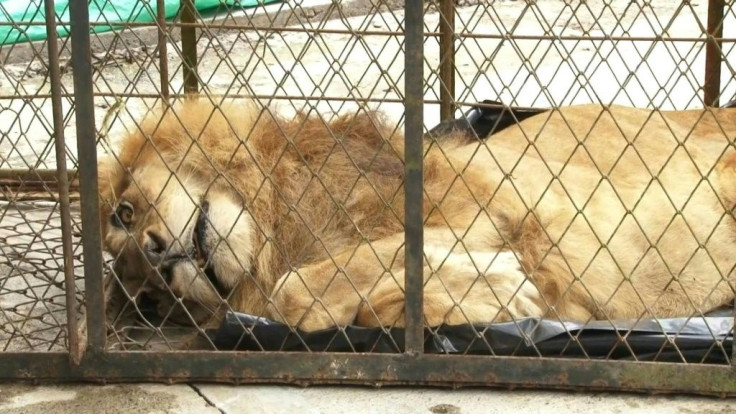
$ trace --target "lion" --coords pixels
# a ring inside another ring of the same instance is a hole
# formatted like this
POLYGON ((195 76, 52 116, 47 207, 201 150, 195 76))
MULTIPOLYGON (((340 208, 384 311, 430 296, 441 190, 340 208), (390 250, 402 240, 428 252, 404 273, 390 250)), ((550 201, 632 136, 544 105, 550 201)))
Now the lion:
MULTIPOLYGON (((592 104, 559 108, 528 118, 482 141, 453 134, 424 140, 424 231, 424 319, 426 326, 493 323, 523 318, 552 318, 564 321, 680 317, 700 314, 733 301, 736 275, 736 149, 736 111, 729 109, 661 111, 592 104)), ((206 99, 189 99, 145 120, 137 131, 123 138, 118 153, 99 162, 99 182, 103 247, 114 259, 114 274, 133 301, 146 295, 156 302, 160 315, 192 325, 219 319, 227 309, 278 320, 306 332, 351 324, 368 327, 404 326, 404 145, 402 133, 379 112, 362 109, 328 121, 310 112, 287 118, 250 102, 213 103, 206 99)))

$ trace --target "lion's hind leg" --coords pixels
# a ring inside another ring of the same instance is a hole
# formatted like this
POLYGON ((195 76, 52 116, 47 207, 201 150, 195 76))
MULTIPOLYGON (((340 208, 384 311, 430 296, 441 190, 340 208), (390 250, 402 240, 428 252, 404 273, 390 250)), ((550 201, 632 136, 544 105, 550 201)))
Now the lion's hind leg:
MULTIPOLYGON (((427 246, 425 250, 424 285, 424 315, 427 326, 491 323, 526 317, 542 317, 544 313, 540 293, 522 270, 515 254, 509 251, 474 253, 449 253, 427 246)), ((401 271, 385 277, 376 285, 360 308, 356 320, 357 324, 363 326, 404 326, 404 293, 403 289, 405 274, 401 271)))

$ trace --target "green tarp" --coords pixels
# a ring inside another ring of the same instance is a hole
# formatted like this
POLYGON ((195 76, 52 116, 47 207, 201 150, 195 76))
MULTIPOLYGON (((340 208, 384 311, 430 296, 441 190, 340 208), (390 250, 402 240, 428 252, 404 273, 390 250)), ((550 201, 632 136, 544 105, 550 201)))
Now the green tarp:
MULTIPOLYGON (((44 0, 0 0, 0 45, 41 40, 46 38, 44 0), (30 22, 42 24, 27 24, 30 22)), ((89 14, 91 22, 106 23, 101 26, 93 26, 93 32, 101 32, 113 30, 126 22, 153 22, 157 13, 156 0, 89 0, 89 14)), ((240 8, 253 7, 259 4, 276 2, 280 0, 195 0, 195 5, 198 11, 210 10, 220 6, 240 8)), ((55 11, 58 22, 69 22, 68 0, 56 0, 55 5, 55 11)), ((180 0, 164 0, 166 18, 170 19, 177 15, 180 5, 180 0)), ((67 24, 58 26, 57 31, 60 36, 68 36, 69 28, 67 24)))

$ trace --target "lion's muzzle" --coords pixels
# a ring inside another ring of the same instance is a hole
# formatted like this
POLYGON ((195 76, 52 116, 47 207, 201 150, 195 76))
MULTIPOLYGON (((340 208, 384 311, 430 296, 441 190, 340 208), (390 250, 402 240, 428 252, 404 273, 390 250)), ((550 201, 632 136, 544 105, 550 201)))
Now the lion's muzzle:
POLYGON ((221 287, 212 268, 211 247, 207 245, 207 240, 209 228, 209 202, 203 201, 198 208, 199 213, 194 221, 194 227, 187 233, 192 235, 189 239, 185 237, 178 239, 174 238, 167 232, 161 232, 153 228, 146 230, 144 240, 141 246, 144 254, 150 265, 158 270, 166 284, 170 285, 172 281, 172 276, 174 268, 179 265, 189 263, 210 281, 217 291, 221 291, 221 287), (167 234, 171 237, 166 237, 163 233, 167 234))

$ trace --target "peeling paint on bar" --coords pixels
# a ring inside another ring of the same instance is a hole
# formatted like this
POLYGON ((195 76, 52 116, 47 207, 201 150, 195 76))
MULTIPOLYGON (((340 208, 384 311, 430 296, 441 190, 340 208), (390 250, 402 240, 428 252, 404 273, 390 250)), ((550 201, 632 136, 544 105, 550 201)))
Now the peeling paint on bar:
POLYGON ((346 355, 326 353, 314 354, 293 353, 183 352, 156 353, 144 352, 113 352, 104 354, 87 354, 78 367, 70 364, 66 353, 0 354, 0 380, 69 381, 113 382, 136 381, 170 382, 201 381, 232 383, 331 384, 381 385, 421 385, 454 387, 473 386, 591 390, 616 390, 653 393, 671 392, 731 396, 736 396, 736 372, 725 366, 559 359, 507 358, 480 356, 410 355, 406 354, 392 355, 368 354, 346 355))

